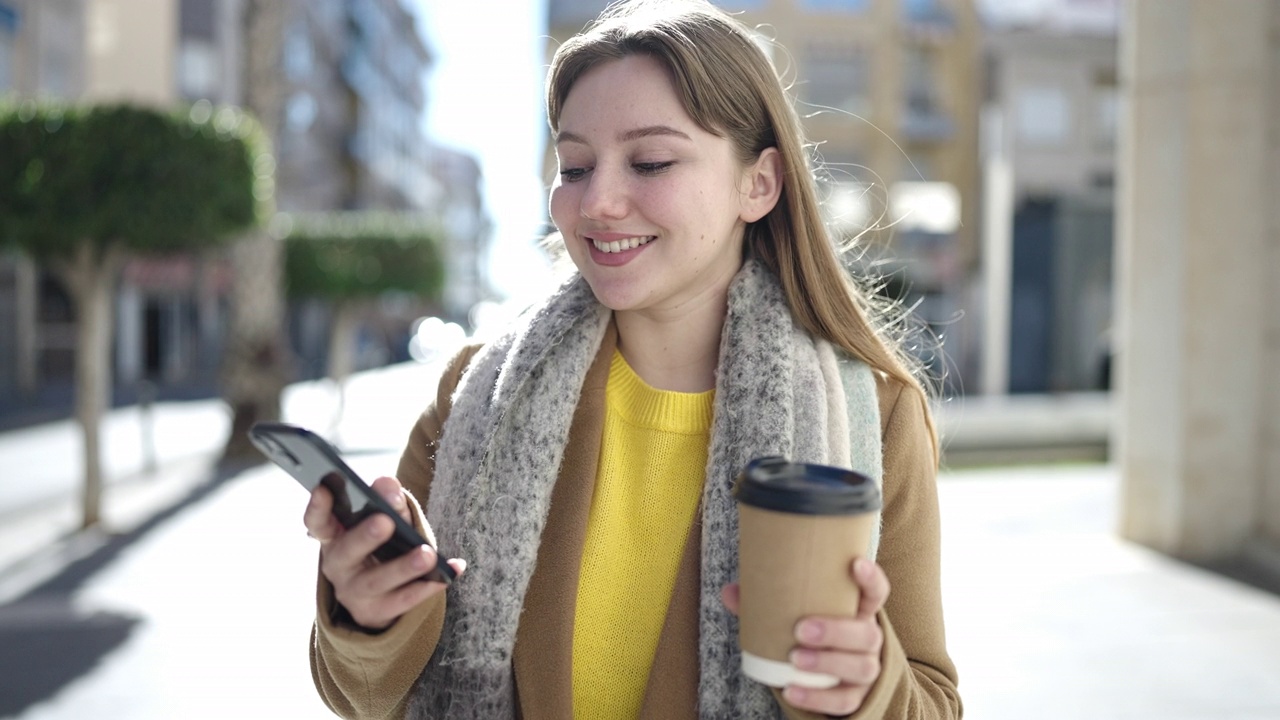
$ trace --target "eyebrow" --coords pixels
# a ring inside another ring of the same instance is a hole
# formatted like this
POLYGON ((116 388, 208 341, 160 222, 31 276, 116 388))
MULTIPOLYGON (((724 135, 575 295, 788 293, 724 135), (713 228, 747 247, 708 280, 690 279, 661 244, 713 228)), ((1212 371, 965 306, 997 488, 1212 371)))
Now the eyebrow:
MULTIPOLYGON (((628 142, 647 137, 658 136, 669 136, 692 141, 692 138, 687 134, 670 126, 660 125, 653 125, 634 129, 623 132, 618 137, 619 142, 628 142)), ((563 131, 558 133, 555 141, 556 145, 567 142, 585 145, 589 144, 585 138, 571 132, 563 131)))

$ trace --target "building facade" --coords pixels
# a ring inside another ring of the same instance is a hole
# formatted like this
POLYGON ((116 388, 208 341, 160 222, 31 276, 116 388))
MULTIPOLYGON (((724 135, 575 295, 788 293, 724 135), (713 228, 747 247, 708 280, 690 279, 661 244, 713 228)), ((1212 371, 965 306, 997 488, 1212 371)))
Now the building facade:
MULTIPOLYGON (((491 220, 481 209, 483 205, 481 194, 482 170, 475 157, 438 145, 433 145, 428 148, 430 176, 437 179, 441 195, 432 201, 440 209, 439 222, 449 238, 488 238, 492 230, 491 220)), ((450 319, 464 325, 470 324, 469 313, 479 300, 491 297, 483 267, 487 267, 486 242, 459 242, 452 245, 447 256, 447 284, 444 291, 443 304, 444 314, 450 319)))
MULTIPOLYGON (((1082 3, 1066 0, 1045 4, 1041 15, 1015 18, 991 16, 984 44, 984 170, 989 176, 1007 171, 1011 183, 987 186, 996 196, 988 207, 1011 218, 1000 238, 989 238, 984 258, 990 285, 1008 287, 1006 301, 987 304, 989 329, 1001 336, 987 345, 990 353, 1004 368, 988 379, 990 392, 1038 393, 1104 390, 1109 387, 1112 346, 1114 185, 1120 96, 1117 77, 1119 1, 1103 0, 1082 3)), ((998 236, 1001 225, 987 222, 987 228, 998 236)))
MULTIPOLYGON (((490 231, 479 189, 479 170, 429 142, 421 128, 426 105, 424 76, 432 60, 413 15, 400 0, 279 0, 267 8, 281 13, 279 30, 271 41, 279 50, 278 62, 249 79, 245 52, 250 0, 0 0, 0 94, 103 102, 124 100, 162 106, 189 104, 193 112, 214 112, 219 105, 245 103, 251 81, 279 111, 278 127, 267 128, 274 139, 277 208, 289 212, 380 209, 419 213, 448 227, 445 252, 459 268, 459 286, 446 290, 454 305, 467 307, 489 295, 480 271, 461 272, 462 263, 480 259, 490 231)), ((116 310, 115 384, 125 396, 143 379, 190 392, 215 393, 221 343, 227 320, 230 265, 222 253, 207 256, 132 260, 124 270, 116 310)), ((26 259, 12 254, 0 260, 0 410, 46 404, 41 395, 71 396, 72 316, 58 283, 26 259)), ((326 349, 326 308, 314 304, 292 307, 291 336, 305 374, 323 369, 322 359, 307 358, 326 349)), ((440 307, 399 308, 407 325, 415 315, 440 307)))

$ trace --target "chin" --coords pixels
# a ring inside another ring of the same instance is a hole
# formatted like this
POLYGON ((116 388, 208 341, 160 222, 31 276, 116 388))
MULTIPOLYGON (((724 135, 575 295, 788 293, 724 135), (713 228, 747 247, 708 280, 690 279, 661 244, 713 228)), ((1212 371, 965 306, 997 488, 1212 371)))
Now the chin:
POLYGON ((602 304, 614 312, 639 309, 648 295, 630 283, 603 280, 588 274, 586 277, 596 299, 602 304))

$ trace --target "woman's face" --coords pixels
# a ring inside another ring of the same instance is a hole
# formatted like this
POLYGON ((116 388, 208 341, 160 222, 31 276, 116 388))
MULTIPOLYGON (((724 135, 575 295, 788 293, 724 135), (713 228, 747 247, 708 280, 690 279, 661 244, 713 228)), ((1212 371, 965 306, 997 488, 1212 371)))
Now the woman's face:
POLYGON ((702 130, 685 111, 662 64, 647 56, 631 56, 596 66, 576 80, 563 103, 555 145, 560 173, 551 193, 550 211, 573 261, 603 304, 617 311, 649 310, 677 311, 722 298, 742 261, 745 191, 749 184, 747 171, 737 159, 730 141, 702 130))

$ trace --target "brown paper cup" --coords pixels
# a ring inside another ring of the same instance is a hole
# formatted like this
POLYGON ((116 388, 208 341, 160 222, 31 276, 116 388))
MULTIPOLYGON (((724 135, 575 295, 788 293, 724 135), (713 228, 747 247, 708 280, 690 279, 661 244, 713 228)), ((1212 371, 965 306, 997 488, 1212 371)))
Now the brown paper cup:
MULTIPOLYGON (((849 512, 847 505, 840 514, 818 514, 770 509, 751 504, 761 499, 739 496, 739 571, 740 593, 739 622, 744 674, 774 688, 790 684, 818 688, 834 687, 839 680, 831 675, 802 671, 789 664, 789 652, 796 646, 795 627, 800 618, 812 615, 853 616, 857 610, 860 593, 851 576, 852 560, 867 553, 879 503, 879 493, 872 484, 874 499, 866 508, 849 512)), ((804 492, 803 482, 788 481, 796 492, 804 492)))

